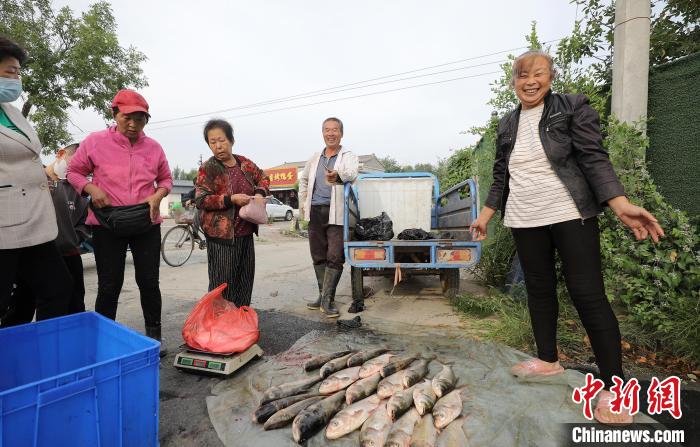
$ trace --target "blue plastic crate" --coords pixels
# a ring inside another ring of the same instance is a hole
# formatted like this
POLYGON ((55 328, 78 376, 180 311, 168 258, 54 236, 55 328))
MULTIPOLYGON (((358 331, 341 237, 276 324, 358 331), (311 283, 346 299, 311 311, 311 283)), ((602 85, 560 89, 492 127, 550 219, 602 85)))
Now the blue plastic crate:
POLYGON ((100 315, 89 312, 9 328, 0 330, 0 447, 31 446, 110 446, 158 446, 159 343, 100 315))

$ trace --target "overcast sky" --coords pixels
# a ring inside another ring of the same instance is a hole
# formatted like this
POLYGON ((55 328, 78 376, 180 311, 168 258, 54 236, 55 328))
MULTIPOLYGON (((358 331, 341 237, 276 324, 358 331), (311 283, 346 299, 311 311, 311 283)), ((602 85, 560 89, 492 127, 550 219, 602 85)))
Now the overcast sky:
MULTIPOLYGON (((149 57, 142 67, 150 85, 141 91, 149 103, 152 119, 144 131, 163 145, 172 169, 177 165, 186 169, 195 167, 200 156, 211 156, 200 132, 209 116, 229 118, 235 129, 235 152, 249 157, 263 168, 305 159, 322 148, 321 123, 327 116, 341 117, 345 126, 343 145, 359 154, 390 155, 405 164, 432 162, 450 155, 450 151, 474 143, 478 138, 462 132, 473 126, 483 124, 489 117, 490 84, 497 76, 498 64, 507 54, 485 55, 524 46, 532 19, 537 21, 540 40, 553 40, 569 35, 576 17, 576 7, 565 0, 417 1, 235 1, 112 0, 121 46, 133 45, 149 57), (378 83, 445 70, 452 72, 361 88, 345 87, 346 91, 219 113, 214 112, 471 58, 463 62, 371 82, 378 83), (266 113, 261 112, 469 76, 473 77, 450 82, 266 113), (162 121, 195 114, 205 114, 199 117, 157 124, 162 121)), ((105 127, 97 112, 72 110, 72 132, 78 141, 88 132, 105 127)), ((84 10, 91 1, 65 0, 53 3, 58 6, 69 5, 76 13, 84 10)))

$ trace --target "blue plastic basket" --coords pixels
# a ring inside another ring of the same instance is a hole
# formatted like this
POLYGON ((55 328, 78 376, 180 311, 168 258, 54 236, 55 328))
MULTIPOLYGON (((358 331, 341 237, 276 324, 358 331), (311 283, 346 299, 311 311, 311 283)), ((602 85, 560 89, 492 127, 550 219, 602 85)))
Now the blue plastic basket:
POLYGON ((93 312, 88 312, 0 330, 0 447, 31 446, 158 446, 159 343, 93 312))

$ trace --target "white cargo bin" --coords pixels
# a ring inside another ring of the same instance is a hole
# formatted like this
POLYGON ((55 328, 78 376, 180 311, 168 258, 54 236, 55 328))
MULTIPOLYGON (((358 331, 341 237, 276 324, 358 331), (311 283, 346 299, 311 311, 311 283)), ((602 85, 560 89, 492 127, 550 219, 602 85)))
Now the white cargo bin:
POLYGON ((432 177, 425 177, 411 178, 400 177, 396 178, 361 178, 357 183, 360 217, 365 218, 379 216, 383 211, 387 213, 393 222, 393 230, 396 236, 405 229, 418 228, 427 231, 431 231, 431 214, 434 201, 433 195, 435 182, 432 177))

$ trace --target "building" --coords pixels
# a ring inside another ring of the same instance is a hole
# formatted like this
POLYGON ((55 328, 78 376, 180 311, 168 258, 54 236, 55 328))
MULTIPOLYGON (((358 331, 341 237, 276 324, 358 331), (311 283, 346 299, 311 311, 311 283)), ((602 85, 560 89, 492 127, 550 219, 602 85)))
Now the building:
MULTIPOLYGON (((305 166, 306 161, 299 162, 288 162, 265 170, 265 172, 270 178, 270 186, 271 194, 283 203, 298 209, 298 179, 305 166)), ((359 173, 384 172, 384 167, 375 154, 359 156, 359 173)))
POLYGON ((188 192, 194 188, 193 180, 173 180, 173 187, 171 191, 168 196, 161 201, 160 212, 162 216, 168 216, 173 204, 177 202, 181 202, 182 195, 188 192))

